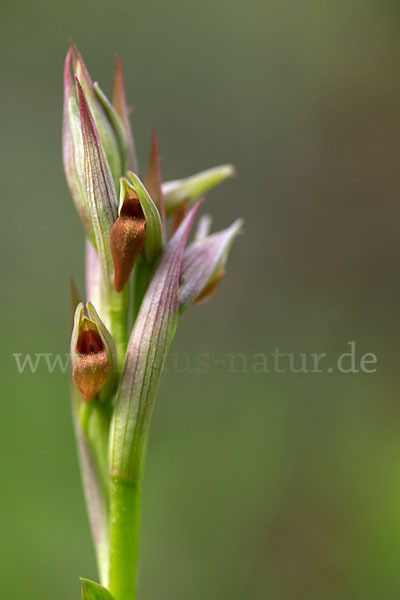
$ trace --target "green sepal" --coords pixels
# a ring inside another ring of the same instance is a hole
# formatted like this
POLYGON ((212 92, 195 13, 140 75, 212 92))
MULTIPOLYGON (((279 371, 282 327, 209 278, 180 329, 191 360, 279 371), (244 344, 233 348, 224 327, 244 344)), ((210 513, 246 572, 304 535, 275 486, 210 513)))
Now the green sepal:
POLYGON ((107 589, 102 586, 101 585, 86 579, 81 578, 82 600, 114 600, 114 598, 107 589))
POLYGON ((96 81, 93 86, 95 93, 105 112, 115 132, 120 150, 122 170, 122 175, 128 167, 128 159, 129 147, 125 127, 115 109, 96 81))
POLYGON ((115 185, 117 185, 119 178, 123 173, 122 165, 116 131, 96 93, 93 82, 81 55, 77 47, 73 45, 73 50, 75 55, 74 74, 79 80, 82 87, 99 134, 111 171, 115 185))
POLYGON ((70 349, 72 366, 77 359, 77 353, 76 348, 79 332, 80 327, 82 319, 84 316, 84 304, 80 301, 77 306, 76 306, 71 337, 70 349))
MULTIPOLYGON (((144 256, 147 262, 154 263, 162 252, 163 246, 162 224, 160 214, 156 205, 141 180, 137 175, 130 171, 128 174, 131 184, 139 199, 142 210, 146 219, 146 239, 144 249, 144 256)), ((122 196, 122 188, 121 193, 122 196)))
POLYGON ((93 228, 85 197, 84 186, 84 166, 83 145, 79 109, 75 97, 71 97, 66 103, 64 122, 63 147, 64 157, 64 169, 72 197, 88 238, 95 244, 95 240, 93 228))
POLYGON ((199 198, 212 188, 235 174, 234 166, 228 164, 215 167, 193 175, 184 179, 177 180, 166 182, 162 185, 166 214, 169 218, 182 203, 187 202, 191 205, 199 198))
POLYGON ((113 264, 109 246, 110 232, 117 217, 118 202, 110 168, 103 145, 87 100, 80 82, 76 79, 79 97, 80 117, 84 154, 84 190, 87 209, 89 214, 94 233, 95 243, 104 282, 107 287, 112 290, 112 282, 113 264))

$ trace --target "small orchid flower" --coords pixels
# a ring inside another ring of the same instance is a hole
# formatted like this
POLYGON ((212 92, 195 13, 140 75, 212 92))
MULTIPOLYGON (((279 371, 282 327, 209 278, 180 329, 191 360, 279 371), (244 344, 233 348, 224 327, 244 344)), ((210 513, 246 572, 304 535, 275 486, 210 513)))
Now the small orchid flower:
MULTIPOLYGON (((69 98, 71 97, 71 84, 70 80, 72 71, 75 78, 79 80, 101 139, 108 162, 116 185, 119 179, 124 173, 129 163, 128 153, 134 151, 130 147, 133 143, 132 139, 128 139, 131 133, 126 127, 116 109, 103 93, 97 83, 93 83, 79 50, 75 46, 71 46, 67 55, 64 71, 65 89, 69 98)), ((119 83, 114 86, 119 92, 119 107, 123 102, 123 86, 121 66, 118 60, 116 70, 116 79, 119 83)), ((135 159, 132 156, 133 165, 135 159)))
POLYGON ((230 249, 242 226, 240 218, 226 229, 210 234, 211 217, 204 215, 200 220, 192 242, 187 243, 197 212, 204 201, 203 194, 235 173, 231 165, 223 165, 183 179, 163 183, 156 133, 153 129, 149 160, 144 176, 139 173, 120 61, 117 57, 112 103, 108 100, 97 83, 93 83, 78 49, 72 45, 67 52, 64 71, 63 157, 66 179, 86 233, 86 306, 81 302, 75 284, 71 289, 75 312, 71 341, 72 379, 72 405, 83 482, 100 576, 100 584, 82 579, 82 600, 136 600, 136 586, 140 500, 145 454, 151 418, 166 357, 182 313, 192 306, 211 298, 224 274, 230 249))
POLYGON ((236 173, 232 165, 223 165, 206 170, 186 178, 165 182, 162 187, 165 203, 166 216, 170 216, 186 202, 190 205, 194 203, 197 199, 201 197, 208 191, 228 178, 232 177, 236 173))
POLYGON ((74 383, 81 393, 83 402, 92 400, 109 379, 107 394, 109 396, 116 364, 116 351, 114 342, 111 335, 101 320, 93 305, 88 302, 87 309, 93 321, 84 315, 84 305, 79 303, 76 310, 71 342, 71 354, 73 369, 72 375, 74 383))
POLYGON ((225 274, 225 267, 228 257, 230 248, 235 238, 240 232, 243 221, 239 219, 228 228, 212 235, 204 235, 205 229, 200 238, 197 234, 197 239, 186 248, 183 258, 180 276, 179 301, 181 311, 185 310, 193 303, 198 304, 207 300, 212 296, 219 282, 225 274))
POLYGON ((136 193, 126 180, 121 178, 121 200, 118 219, 115 222, 111 230, 110 237, 110 247, 114 265, 114 286, 117 292, 121 292, 129 278, 136 259, 144 247, 146 239, 146 219, 138 197, 136 193))

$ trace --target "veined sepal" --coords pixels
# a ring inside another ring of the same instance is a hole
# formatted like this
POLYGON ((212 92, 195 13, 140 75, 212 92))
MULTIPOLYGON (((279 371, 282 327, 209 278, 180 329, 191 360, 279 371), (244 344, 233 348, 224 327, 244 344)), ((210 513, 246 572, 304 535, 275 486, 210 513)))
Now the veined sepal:
POLYGON ((73 50, 70 46, 65 60, 64 71, 64 97, 63 116, 62 139, 62 152, 64 169, 68 185, 78 213, 80 217, 86 233, 91 240, 94 241, 94 235, 92 226, 86 203, 84 191, 84 172, 83 149, 82 134, 81 130, 79 108, 76 95, 76 89, 71 75, 70 62, 73 50))
POLYGON ((95 89, 95 85, 91 78, 81 55, 77 47, 73 45, 71 55, 73 66, 73 71, 76 78, 78 78, 82 87, 104 148, 105 154, 109 163, 114 183, 116 187, 120 177, 124 174, 125 158, 121 152, 121 148, 118 137, 119 133, 115 130, 115 123, 113 123, 98 96, 95 89))
POLYGON ((181 312, 185 310, 192 304, 204 301, 211 297, 224 273, 224 269, 232 243, 240 231, 243 221, 239 219, 228 228, 213 234, 207 235, 209 223, 203 222, 203 229, 200 229, 200 222, 196 238, 185 250, 182 261, 180 276, 179 303, 181 312))
POLYGON ((119 147, 121 162, 121 169, 120 173, 123 174, 130 168, 129 152, 130 154, 129 141, 125 126, 114 107, 101 89, 98 83, 96 81, 93 85, 94 91, 106 114, 114 130, 119 147))
POLYGON ((163 248, 163 231, 160 213, 155 203, 139 177, 134 173, 130 171, 128 174, 129 182, 138 196, 146 221, 146 240, 144 248, 144 256, 147 262, 154 263, 159 257, 163 248))
POLYGON ((83 90, 77 78, 82 136, 84 152, 84 190, 86 204, 94 234, 96 248, 104 282, 107 287, 112 288, 112 280, 113 266, 109 243, 111 229, 117 217, 118 201, 109 165, 98 131, 83 90))
POLYGON ((235 172, 233 165, 228 164, 215 167, 198 173, 183 179, 170 181, 163 183, 162 188, 164 197, 165 207, 167 217, 170 217, 180 206, 186 202, 189 206, 211 189, 228 178, 234 176, 235 172))
POLYGON ((145 446, 149 424, 163 366, 169 346, 174 335, 177 323, 179 307, 178 295, 179 275, 183 251, 199 203, 197 203, 188 214, 166 247, 162 257, 145 295, 129 341, 124 365, 117 393, 111 429, 111 450, 110 457, 112 478, 125 483, 136 483, 140 481, 145 446))

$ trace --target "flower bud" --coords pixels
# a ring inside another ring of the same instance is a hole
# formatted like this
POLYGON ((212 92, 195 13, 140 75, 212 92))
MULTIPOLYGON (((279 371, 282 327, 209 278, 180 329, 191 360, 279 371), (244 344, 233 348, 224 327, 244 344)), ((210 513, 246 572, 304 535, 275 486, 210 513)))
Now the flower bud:
POLYGON ((117 186, 120 177, 124 174, 125 160, 120 141, 120 131, 124 129, 122 123, 115 124, 120 120, 116 113, 110 114, 108 107, 109 103, 99 89, 97 85, 93 83, 79 50, 73 45, 71 57, 74 74, 79 80, 86 98, 100 137, 112 174, 115 186, 117 186))
POLYGON ((162 186, 162 190, 164 197, 166 216, 171 217, 179 207, 186 202, 189 207, 208 191, 226 179, 233 176, 235 173, 234 167, 228 164, 212 168, 183 179, 165 182, 162 186))
POLYGON ((220 281, 224 277, 225 273, 225 269, 221 267, 215 274, 206 285, 196 299, 193 305, 198 305, 209 300, 213 296, 217 289, 220 281))
POLYGON ((123 178, 121 181, 121 192, 123 195, 119 216, 111 229, 110 238, 110 247, 114 265, 114 286, 117 292, 121 292, 128 280, 137 257, 144 248, 146 237, 146 220, 138 197, 130 185, 123 178))
POLYGON ((107 378, 109 371, 109 365, 105 349, 100 336, 95 327, 89 320, 85 319, 82 323, 76 346, 77 359, 73 368, 73 379, 76 386, 80 391, 84 402, 89 401, 103 386, 107 378))
POLYGON ((64 69, 64 105, 63 128, 63 158, 64 168, 68 184, 76 206, 89 238, 95 244, 93 231, 85 200, 84 163, 84 148, 85 142, 82 137, 79 106, 73 77, 79 81, 82 89, 80 96, 84 96, 98 134, 100 143, 110 170, 113 183, 116 191, 119 185, 119 179, 131 168, 137 171, 137 166, 132 133, 130 128, 123 84, 121 67, 118 60, 114 88, 114 106, 106 97, 97 83, 93 83, 78 49, 74 46, 70 46, 66 57, 64 69))
POLYGON ((77 101, 75 85, 74 85, 71 74, 71 57, 74 50, 70 46, 65 60, 64 71, 64 100, 63 119, 62 142, 63 165, 66 178, 69 188, 77 210, 89 239, 94 240, 93 230, 85 200, 84 181, 84 170, 83 147, 79 108, 77 101))
POLYGON ((180 310, 183 311, 193 304, 199 304, 208 300, 214 293, 225 272, 224 268, 226 264, 230 248, 242 225, 240 218, 228 228, 208 236, 209 221, 203 220, 194 241, 185 250, 181 266, 179 296, 180 310))

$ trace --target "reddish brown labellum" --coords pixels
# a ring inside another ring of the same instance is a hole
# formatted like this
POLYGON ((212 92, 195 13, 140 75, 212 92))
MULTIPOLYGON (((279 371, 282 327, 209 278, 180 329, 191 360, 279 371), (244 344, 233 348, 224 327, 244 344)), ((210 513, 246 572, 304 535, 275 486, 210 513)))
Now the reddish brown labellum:
POLYGON ((105 348, 101 338, 94 324, 87 321, 83 325, 78 337, 76 348, 77 357, 73 369, 73 381, 80 391, 84 402, 89 401, 103 386, 107 378, 110 368, 105 348))
POLYGON ((112 227, 110 237, 110 247, 114 265, 114 286, 117 292, 121 292, 130 275, 135 262, 138 256, 143 249, 146 237, 145 232, 146 221, 137 195, 131 190, 127 189, 126 193, 126 197, 121 208, 120 215, 112 227))

